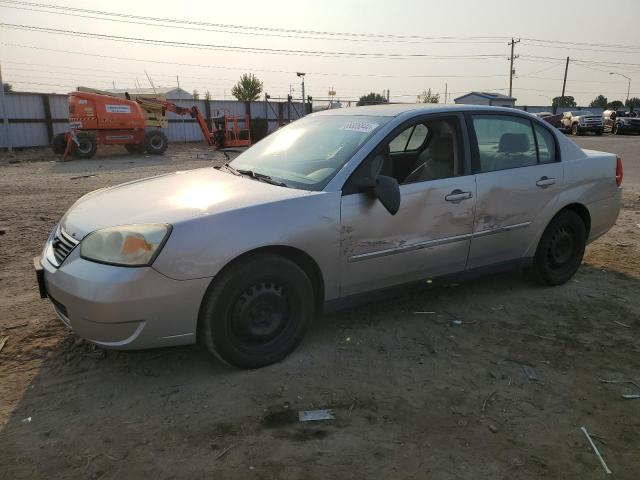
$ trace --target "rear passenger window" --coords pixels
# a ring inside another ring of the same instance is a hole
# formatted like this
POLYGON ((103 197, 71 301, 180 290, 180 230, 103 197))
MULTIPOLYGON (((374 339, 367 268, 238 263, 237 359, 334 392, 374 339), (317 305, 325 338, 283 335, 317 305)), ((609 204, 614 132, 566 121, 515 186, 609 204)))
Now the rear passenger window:
POLYGON ((529 120, 511 116, 501 115, 473 115, 473 123, 478 144, 480 161, 480 171, 485 172, 536 165, 537 159, 536 145, 531 123, 529 120))
POLYGON ((539 163, 551 163, 556 161, 555 142, 552 133, 545 128, 534 123, 534 129, 538 147, 539 163))

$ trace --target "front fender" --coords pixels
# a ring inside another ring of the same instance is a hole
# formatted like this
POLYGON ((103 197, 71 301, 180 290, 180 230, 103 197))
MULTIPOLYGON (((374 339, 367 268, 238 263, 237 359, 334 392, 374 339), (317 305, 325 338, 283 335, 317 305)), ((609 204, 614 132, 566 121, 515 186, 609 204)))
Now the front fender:
POLYGON ((154 269, 173 279, 185 280, 215 276, 230 262, 244 253, 260 248, 272 246, 287 246, 296 248, 308 254, 320 268, 325 284, 325 297, 329 299, 337 296, 339 280, 340 206, 340 193, 328 192, 313 192, 300 197, 247 207, 193 219, 175 224, 170 237, 153 265, 154 269))

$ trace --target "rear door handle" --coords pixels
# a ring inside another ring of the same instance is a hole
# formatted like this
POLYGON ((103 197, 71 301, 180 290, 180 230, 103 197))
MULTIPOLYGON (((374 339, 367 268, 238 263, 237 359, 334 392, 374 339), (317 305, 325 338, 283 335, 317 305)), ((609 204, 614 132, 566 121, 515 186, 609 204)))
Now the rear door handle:
POLYGON ((463 200, 472 198, 472 194, 471 192, 467 192, 458 189, 454 190, 449 194, 445 196, 445 200, 449 202, 459 202, 463 200))
POLYGON ((545 176, 542 176, 536 183, 537 187, 545 188, 552 185, 556 183, 556 179, 554 178, 549 178, 545 176))

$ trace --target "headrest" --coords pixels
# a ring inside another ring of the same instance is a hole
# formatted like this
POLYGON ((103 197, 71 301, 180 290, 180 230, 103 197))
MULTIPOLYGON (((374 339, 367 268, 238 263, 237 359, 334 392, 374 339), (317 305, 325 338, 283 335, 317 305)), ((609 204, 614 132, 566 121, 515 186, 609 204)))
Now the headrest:
POLYGON ((499 144, 498 152, 511 153, 521 153, 526 152, 530 150, 530 143, 528 135, 523 133, 506 133, 501 136, 499 144))
POLYGON ((445 162, 449 163, 453 161, 452 160, 454 153, 453 146, 453 142, 451 137, 436 137, 432 142, 429 148, 429 154, 433 162, 445 162))

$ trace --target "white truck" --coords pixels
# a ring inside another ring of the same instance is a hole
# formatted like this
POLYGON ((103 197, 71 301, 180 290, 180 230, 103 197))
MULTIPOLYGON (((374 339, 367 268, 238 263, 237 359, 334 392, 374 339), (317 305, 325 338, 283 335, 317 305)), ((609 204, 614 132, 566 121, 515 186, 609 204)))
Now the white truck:
POLYGON ((602 135, 604 128, 603 119, 601 115, 597 115, 589 111, 568 111, 563 113, 563 116, 561 120, 561 128, 573 135, 580 135, 587 132, 593 132, 597 135, 602 135))

